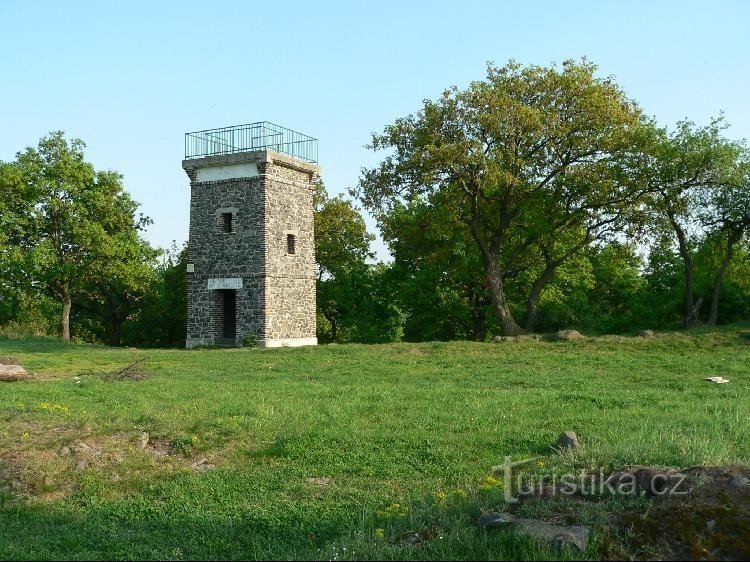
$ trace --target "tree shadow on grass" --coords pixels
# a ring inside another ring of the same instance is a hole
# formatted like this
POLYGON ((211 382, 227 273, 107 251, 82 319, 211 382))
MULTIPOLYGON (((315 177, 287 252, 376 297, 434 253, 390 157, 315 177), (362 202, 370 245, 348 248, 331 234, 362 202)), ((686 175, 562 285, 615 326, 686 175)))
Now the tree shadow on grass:
POLYGON ((308 558, 315 550, 315 543, 320 532, 316 533, 290 518, 271 519, 262 514, 246 513, 236 518, 196 512, 173 513, 161 510, 159 506, 126 502, 118 505, 98 506, 92 509, 77 509, 71 506, 26 506, 0 509, 0 559, 8 560, 29 559, 152 560, 189 559, 271 559, 308 558))

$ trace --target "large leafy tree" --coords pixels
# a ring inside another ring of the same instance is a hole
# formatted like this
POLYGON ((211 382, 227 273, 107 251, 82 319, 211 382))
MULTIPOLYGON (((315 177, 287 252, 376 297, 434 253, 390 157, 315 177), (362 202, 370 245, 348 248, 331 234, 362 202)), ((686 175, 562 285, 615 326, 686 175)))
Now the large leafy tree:
POLYGON ((123 325, 123 341, 130 345, 157 347, 184 347, 186 336, 187 295, 186 277, 187 253, 186 247, 180 247, 173 243, 171 247, 165 250, 158 258, 153 273, 157 278, 141 299, 131 319, 123 325))
MULTIPOLYGON (((668 236, 673 239, 682 263, 684 288, 684 309, 683 322, 688 327, 699 322, 703 298, 696 296, 694 254, 703 237, 713 231, 726 235, 728 260, 731 260, 733 249, 745 233, 747 217, 743 217, 743 201, 747 196, 742 181, 742 146, 725 138, 721 132, 726 126, 721 117, 702 128, 689 121, 680 122, 673 131, 653 128, 648 142, 644 144, 644 155, 640 164, 640 175, 649 186, 649 208, 652 213, 652 233, 659 237, 668 236)), ((718 292, 723 274, 721 269, 717 274, 716 304, 712 304, 712 322, 716 320, 715 316, 718 305, 718 292)))
POLYGON ((365 222, 359 211, 353 206, 351 202, 341 197, 328 198, 323 184, 319 184, 315 193, 314 202, 315 253, 320 279, 336 275, 339 272, 349 269, 355 264, 363 263, 372 256, 370 249, 370 244, 374 238, 367 230, 365 222))
POLYGON ((366 275, 368 267, 366 260, 372 256, 369 248, 372 237, 367 231, 363 217, 350 202, 340 197, 328 198, 324 187, 321 183, 317 188, 314 201, 315 250, 318 267, 317 298, 318 313, 326 320, 321 325, 325 332, 320 334, 322 338, 335 342, 339 338, 341 325, 351 324, 355 318, 352 313, 364 295, 358 292, 359 283, 366 275))
POLYGON ((718 244, 719 263, 715 271, 712 289, 708 324, 715 325, 718 319, 719 303, 723 282, 732 260, 736 258, 737 250, 750 232, 750 154, 743 148, 738 160, 732 167, 728 175, 727 181, 721 182, 709 192, 705 207, 703 219, 710 228, 710 238, 718 244))
POLYGON ((126 230, 111 237, 112 247, 107 250, 108 260, 97 260, 93 265, 94 270, 87 277, 87 284, 81 288, 79 306, 98 320, 103 327, 106 340, 112 347, 121 345, 123 324, 142 308, 145 300, 151 293, 156 291, 159 278, 155 261, 159 253, 145 241, 133 230, 126 230))
POLYGON ((0 219, 0 324, 15 319, 24 295, 30 292, 28 268, 24 267, 23 251, 30 225, 29 217, 33 209, 28 190, 20 170, 14 163, 0 162, 0 219))
POLYGON ((397 205, 390 214, 380 218, 381 231, 393 257, 392 276, 398 287, 395 296, 405 315, 404 337, 411 341, 463 339, 484 340, 492 317, 490 297, 484 282, 484 270, 481 256, 473 240, 465 229, 455 228, 452 218, 445 214, 434 213, 430 206, 414 200, 411 205, 397 205))
POLYGON ((368 263, 373 256, 370 250, 370 244, 374 237, 368 233, 364 219, 359 211, 351 202, 339 197, 330 198, 326 195, 324 187, 320 185, 315 197, 315 234, 316 256, 319 272, 317 284, 318 326, 319 337, 325 341, 356 341, 373 343, 400 339, 402 315, 393 302, 389 272, 389 268, 368 263))
POLYGON ((61 303, 60 334, 63 339, 70 339, 70 316, 74 298, 95 282, 94 275, 104 275, 107 269, 101 265, 118 259, 117 252, 123 245, 118 243, 124 233, 139 231, 149 220, 136 214, 138 205, 123 188, 121 175, 111 171, 97 171, 84 158, 85 143, 77 139, 67 141, 63 132, 59 131, 42 138, 36 148, 30 147, 17 155, 14 165, 20 175, 27 206, 26 212, 28 223, 21 234, 20 246, 24 251, 27 272, 34 281, 61 303))
POLYGON ((356 193, 381 222, 398 205, 426 204, 438 215, 444 215, 473 239, 483 260, 485 279, 495 313, 506 335, 523 331, 513 314, 507 286, 520 271, 536 268, 537 274, 525 296, 528 328, 533 328, 540 295, 560 267, 592 242, 620 229, 641 193, 637 183, 628 180, 629 153, 645 122, 639 109, 611 79, 595 77, 596 67, 588 62, 566 62, 560 67, 521 66, 512 62, 503 67, 489 66, 486 80, 472 83, 466 90, 452 88, 436 101, 425 101, 420 112, 397 120, 372 138, 372 149, 389 151, 377 168, 364 170, 356 193))

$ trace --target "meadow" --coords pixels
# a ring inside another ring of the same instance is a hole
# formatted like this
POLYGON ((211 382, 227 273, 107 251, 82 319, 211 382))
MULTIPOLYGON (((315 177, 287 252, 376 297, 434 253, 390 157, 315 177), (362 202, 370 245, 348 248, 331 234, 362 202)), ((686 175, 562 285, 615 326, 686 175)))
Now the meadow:
MULTIPOLYGON (((632 465, 680 467, 750 463, 750 348, 746 325, 718 330, 660 334, 653 338, 609 337, 567 342, 439 343, 323 346, 291 349, 140 350, 64 343, 51 339, 1 339, 0 356, 13 355, 36 377, 27 381, 0 384, 0 559, 440 559, 575 558, 575 553, 550 551, 510 531, 479 533, 473 524, 482 512, 503 507, 502 485, 491 472, 507 455, 515 459, 538 458, 528 470, 617 468, 632 465), (576 430, 583 446, 562 456, 549 447, 563 430, 576 430), (114 376, 124 367, 138 360, 142 376, 114 376), (419 545, 406 545, 402 538, 417 530, 426 539, 419 545), (703 380, 717 374, 731 381, 720 386, 703 380)), ((607 511, 628 507, 604 499, 590 504, 579 519, 597 529, 607 511)), ((598 558, 596 539, 584 556, 598 558)))

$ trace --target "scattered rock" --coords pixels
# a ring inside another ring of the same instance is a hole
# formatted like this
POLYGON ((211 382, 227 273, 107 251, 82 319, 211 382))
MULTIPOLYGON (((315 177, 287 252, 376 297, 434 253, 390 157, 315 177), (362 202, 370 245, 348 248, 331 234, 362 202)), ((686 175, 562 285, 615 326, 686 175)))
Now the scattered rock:
POLYGON ((711 376, 713 377, 708 377, 704 379, 704 380, 712 382, 718 384, 724 384, 729 382, 729 380, 724 378, 720 376, 711 376))
POLYGON ((147 446, 149 442, 150 437, 148 433, 147 432, 143 432, 139 437, 137 443, 139 448, 144 450, 147 446))
POLYGON ((17 357, 13 356, 2 356, 4 357, 0 357, 0 365, 19 365, 17 357))
POLYGON ((573 431, 564 431, 558 438, 553 446, 553 449, 559 452, 575 450, 580 447, 580 443, 578 439, 577 434, 573 431))
POLYGON ((541 339, 541 336, 538 334, 522 334, 515 336, 496 336, 492 339, 496 343, 509 342, 522 341, 536 341, 541 339))
POLYGON ((91 448, 87 444, 83 442, 79 442, 74 445, 70 448, 75 454, 87 454, 91 453, 91 448))
POLYGON ((511 524, 515 520, 515 516, 504 512, 491 512, 481 516, 477 522, 477 527, 484 529, 492 529, 511 524))
POLYGON ((12 364, 0 364, 0 381, 7 382, 12 382, 24 380, 30 377, 27 372, 21 365, 12 364))
POLYGON ((19 479, 13 479, 11 482, 11 488, 17 490, 22 488, 23 486, 23 482, 19 479))
POLYGON ((306 482, 320 487, 326 487, 333 483, 333 479, 326 477, 313 477, 309 478, 306 478, 306 482))
POLYGON ((573 525, 563 526, 553 525, 540 520, 521 518, 506 512, 497 512, 483 515, 476 524, 484 530, 502 527, 511 527, 522 533, 558 549, 566 547, 571 547, 581 552, 586 549, 590 533, 589 528, 573 525))
POLYGON ((728 485, 729 487, 740 490, 750 490, 750 478, 745 477, 741 476, 734 476, 729 480, 728 485))
POLYGON ((208 462, 208 460, 204 457, 190 465, 190 468, 200 471, 205 471, 214 468, 214 465, 208 462))
POLYGON ((148 443, 149 447, 148 448, 153 454, 159 457, 164 456, 168 456, 173 455, 176 451, 172 444, 169 440, 165 439, 150 439, 148 443))
POLYGON ((637 334, 641 337, 647 338, 654 337, 655 334, 653 330, 647 329, 649 330, 642 330, 637 334))
POLYGON ((60 456, 69 456, 71 453, 71 448, 67 446, 63 446, 58 452, 59 457, 60 456))
POLYGON ((405 546, 417 546, 423 543, 426 539, 420 533, 414 532, 410 532, 399 539, 399 544, 405 546))
MULTIPOLYGON (((608 524, 603 530, 599 557, 606 560, 643 559, 643 553, 648 551, 648 560, 750 560, 750 494, 750 466, 742 465, 724 466, 700 466, 681 470, 679 493, 663 493, 641 509, 611 514, 608 524)), ((655 471, 650 467, 640 467, 646 471, 655 471)))
POLYGON ((576 330, 561 330, 555 333, 555 339, 559 341, 564 341, 581 340, 586 338, 581 333, 576 330))
POLYGON ((84 470, 89 462, 85 459, 82 459, 77 462, 75 469, 76 472, 80 472, 84 470))

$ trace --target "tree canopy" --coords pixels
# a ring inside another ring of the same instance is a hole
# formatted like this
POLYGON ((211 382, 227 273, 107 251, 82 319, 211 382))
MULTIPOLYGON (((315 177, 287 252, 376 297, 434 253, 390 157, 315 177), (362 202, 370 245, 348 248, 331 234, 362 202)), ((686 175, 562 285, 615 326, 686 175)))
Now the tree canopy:
POLYGON ((507 284, 523 269, 537 272, 525 296, 528 329, 534 326, 540 293, 551 280, 556 270, 590 243, 620 229, 643 193, 643 186, 628 173, 632 151, 647 123, 636 103, 628 99, 612 79, 595 77, 596 67, 586 61, 566 61, 561 67, 522 66, 513 62, 501 67, 489 65, 486 80, 472 83, 466 90, 452 88, 436 101, 426 100, 420 112, 397 120, 372 139, 372 149, 389 151, 377 168, 364 170, 356 193, 379 220, 404 206, 425 205, 455 230, 462 230, 472 237, 483 259, 486 283, 495 312, 506 335, 522 331, 510 306, 507 284))
POLYGON ((9 194, 10 205, 3 210, 4 221, 12 225, 11 231, 17 255, 22 264, 16 268, 18 277, 44 290, 61 304, 60 334, 63 339, 70 339, 70 317, 73 300, 86 293, 92 284, 106 280, 116 282, 118 275, 114 268, 120 267, 120 274, 132 267, 139 268, 149 253, 138 233, 150 220, 136 214, 138 205, 123 188, 121 175, 111 171, 97 171, 84 158, 85 143, 77 139, 68 141, 60 130, 42 138, 37 146, 18 153, 15 161, 5 165, 0 179, 3 192, 9 194))

